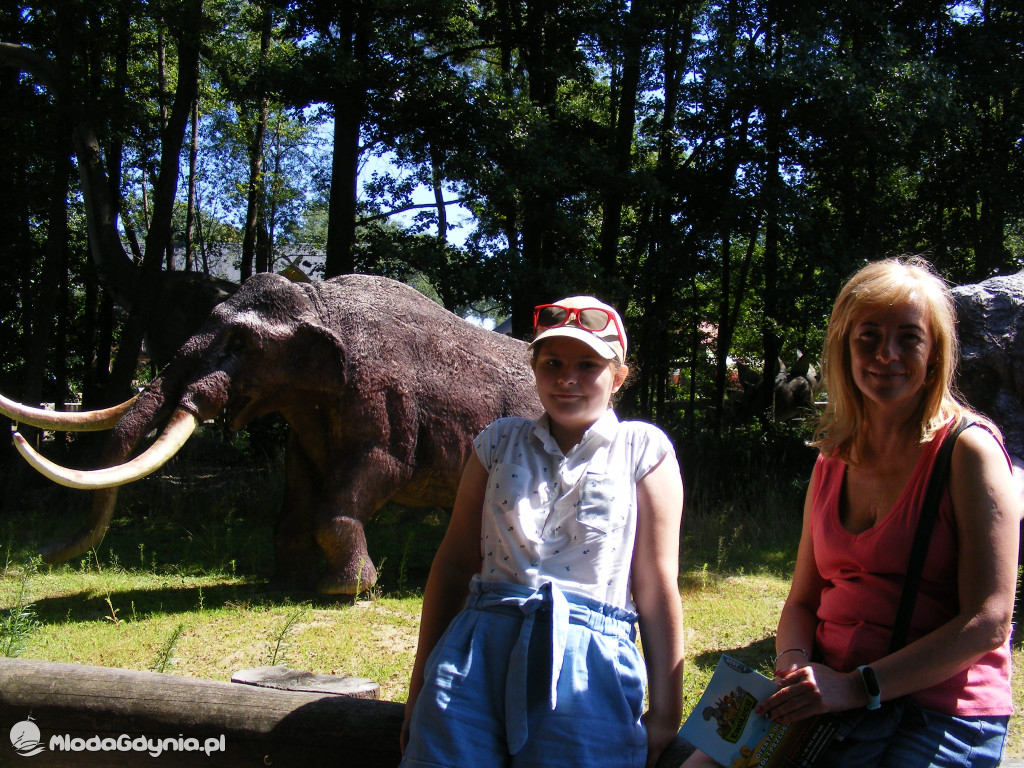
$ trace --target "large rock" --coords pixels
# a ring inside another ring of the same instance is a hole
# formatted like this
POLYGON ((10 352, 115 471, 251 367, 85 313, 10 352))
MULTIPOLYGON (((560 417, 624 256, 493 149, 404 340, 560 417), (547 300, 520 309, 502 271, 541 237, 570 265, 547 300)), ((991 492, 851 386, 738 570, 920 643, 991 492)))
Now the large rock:
POLYGON ((958 385, 962 394, 973 407, 993 420, 1002 430, 1008 450, 1017 457, 1024 457, 1024 316, 1024 270, 1013 275, 996 277, 977 284, 960 286, 953 290, 958 316, 958 329, 961 345, 961 360, 958 385))
MULTIPOLYGON (((992 278, 977 284, 961 286, 953 290, 958 316, 958 329, 961 345, 961 362, 958 383, 959 388, 972 407, 989 417, 1002 431, 1006 446, 1012 457, 1018 493, 1022 501, 1021 512, 1024 519, 1024 455, 1024 336, 1020 332, 1024 319, 1024 270, 1013 275, 992 278)), ((1019 583, 1014 613, 1014 646, 1020 647, 1022 640, 1021 628, 1023 602, 1019 583)), ((1024 535, 1019 556, 1024 561, 1024 535)))

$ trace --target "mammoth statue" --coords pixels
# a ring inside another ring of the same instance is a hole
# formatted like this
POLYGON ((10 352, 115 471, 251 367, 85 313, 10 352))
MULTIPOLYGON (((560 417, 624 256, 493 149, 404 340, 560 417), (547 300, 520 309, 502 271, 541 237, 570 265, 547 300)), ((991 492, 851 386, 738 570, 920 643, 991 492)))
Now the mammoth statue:
POLYGON ((1014 458, 1015 472, 1020 485, 1024 487, 1024 372, 1024 271, 1011 275, 994 277, 980 283, 960 286, 953 289, 961 348, 961 357, 957 384, 963 395, 973 407, 993 420, 1001 429, 1008 450, 1014 458))
POLYGON ((260 415, 279 411, 289 424, 284 501, 274 534, 276 583, 347 595, 376 582, 376 571, 366 549, 363 523, 388 500, 403 504, 451 506, 474 437, 486 424, 503 415, 537 416, 541 411, 525 343, 465 322, 406 285, 379 276, 349 275, 318 283, 294 283, 283 277, 262 272, 248 280, 231 298, 215 307, 205 323, 161 372, 133 401, 106 411, 81 414, 46 414, 3 399, 0 409, 12 419, 53 429, 113 429, 102 454, 102 470, 79 471, 62 468, 39 456, 16 434, 19 449, 36 468, 57 482, 76 488, 96 489, 89 527, 43 551, 46 562, 58 562, 79 555, 102 540, 111 518, 118 487, 155 470, 181 448, 198 423, 222 414, 234 431, 260 415), (164 430, 149 449, 130 459, 141 438, 160 426, 164 430), (326 558, 326 571, 319 575, 318 551, 326 558))
POLYGON ((810 355, 800 352, 797 360, 790 370, 780 358, 772 389, 766 387, 762 375, 742 362, 737 363, 738 381, 741 387, 737 401, 732 404, 733 411, 738 421, 748 421, 765 409, 770 397, 773 410, 773 418, 780 423, 813 414, 815 399, 820 387, 818 376, 810 355))

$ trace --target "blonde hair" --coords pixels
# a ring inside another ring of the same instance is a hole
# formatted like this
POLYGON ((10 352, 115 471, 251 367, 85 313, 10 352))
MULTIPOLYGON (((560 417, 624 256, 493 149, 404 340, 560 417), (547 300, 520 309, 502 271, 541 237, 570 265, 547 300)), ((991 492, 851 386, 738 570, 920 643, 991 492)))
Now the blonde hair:
POLYGON ((953 382, 959 356, 955 309, 950 288, 925 259, 915 256, 886 259, 872 262, 855 273, 842 288, 836 300, 828 326, 822 357, 825 386, 828 393, 826 408, 815 429, 811 444, 825 454, 853 464, 851 456, 860 439, 865 417, 863 397, 854 382, 849 343, 849 337, 856 321, 868 310, 922 299, 927 309, 929 328, 936 357, 934 365, 929 366, 918 416, 921 442, 928 442, 950 419, 966 414, 978 418, 956 395, 953 382))

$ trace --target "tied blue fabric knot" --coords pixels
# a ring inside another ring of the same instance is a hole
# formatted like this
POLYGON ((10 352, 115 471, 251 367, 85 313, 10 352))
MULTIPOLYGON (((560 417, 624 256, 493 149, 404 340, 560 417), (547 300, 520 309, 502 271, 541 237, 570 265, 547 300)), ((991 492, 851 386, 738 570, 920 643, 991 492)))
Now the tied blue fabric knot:
POLYGON ((501 591, 488 591, 475 595, 474 607, 485 609, 500 606, 516 607, 524 615, 519 634, 511 654, 506 680, 505 703, 506 735, 510 754, 517 754, 526 744, 528 737, 527 697, 530 641, 536 621, 537 611, 546 607, 550 608, 552 646, 550 656, 551 667, 549 701, 552 711, 557 707, 557 688, 567 642, 570 619, 569 603, 561 589, 549 581, 537 589, 522 587, 512 595, 505 584, 501 591))
POLYGON ((527 689, 530 641, 535 623, 536 613, 541 607, 550 606, 552 648, 549 704, 553 711, 557 705, 557 687, 567 641, 569 621, 569 605, 564 595, 557 585, 548 582, 527 597, 518 600, 518 607, 525 617, 511 655, 507 677, 505 703, 507 737, 510 754, 516 754, 522 749, 528 739, 527 708, 527 689))

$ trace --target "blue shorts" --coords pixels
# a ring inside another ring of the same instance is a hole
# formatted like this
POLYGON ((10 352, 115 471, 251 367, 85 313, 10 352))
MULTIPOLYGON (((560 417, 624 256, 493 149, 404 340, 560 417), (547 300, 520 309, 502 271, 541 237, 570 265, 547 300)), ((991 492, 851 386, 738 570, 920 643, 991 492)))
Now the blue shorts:
POLYGON ((406 768, 442 766, 484 768, 541 766, 644 767, 647 747, 646 732, 641 722, 647 674, 634 640, 636 614, 582 596, 563 592, 549 583, 540 589, 473 581, 466 608, 452 622, 429 657, 425 669, 425 682, 412 714, 409 741, 401 765, 406 768))
POLYGON ((994 768, 1000 764, 1007 731, 1008 717, 959 717, 921 708, 911 700, 905 699, 895 702, 888 702, 879 710, 850 712, 852 730, 848 736, 832 745, 821 758, 820 765, 832 768, 863 768, 868 765, 883 768, 994 768))

